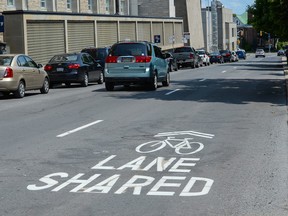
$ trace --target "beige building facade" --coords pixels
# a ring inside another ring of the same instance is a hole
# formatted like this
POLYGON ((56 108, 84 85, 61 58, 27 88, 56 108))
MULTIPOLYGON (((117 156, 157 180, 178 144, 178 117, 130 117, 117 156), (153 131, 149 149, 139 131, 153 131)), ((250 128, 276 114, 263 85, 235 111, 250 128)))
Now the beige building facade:
POLYGON ((175 46, 179 46, 183 45, 181 38, 183 30, 183 20, 178 18, 163 18, 141 17, 135 17, 115 15, 93 15, 57 12, 19 11, 7 11, 3 13, 5 18, 5 23, 4 40, 9 47, 11 53, 24 53, 29 55, 39 63, 46 64, 53 55, 61 53, 76 52, 80 52, 83 48, 92 47, 101 47, 110 46, 118 41, 125 40, 137 40, 154 41, 154 35, 160 36, 163 39, 157 44, 164 49, 171 49, 173 45, 167 36, 170 35, 176 35, 175 46))
POLYGON ((175 0, 176 17, 180 17, 183 18, 184 24, 184 30, 187 36, 187 41, 184 40, 185 44, 189 45, 195 48, 195 49, 199 49, 204 48, 204 39, 202 22, 201 7, 201 2, 198 0, 175 0))
POLYGON ((231 9, 228 9, 223 7, 219 7, 217 10, 218 22, 218 48, 220 49, 224 49, 235 50, 237 47, 237 25, 233 20, 233 13, 231 9))

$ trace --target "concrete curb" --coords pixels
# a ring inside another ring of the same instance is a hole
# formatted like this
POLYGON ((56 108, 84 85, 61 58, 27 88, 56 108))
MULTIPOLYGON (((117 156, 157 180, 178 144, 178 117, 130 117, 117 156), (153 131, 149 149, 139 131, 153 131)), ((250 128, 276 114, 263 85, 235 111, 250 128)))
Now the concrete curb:
POLYGON ((288 68, 287 61, 287 57, 282 57, 282 61, 284 73, 286 85, 286 104, 288 107, 288 68))

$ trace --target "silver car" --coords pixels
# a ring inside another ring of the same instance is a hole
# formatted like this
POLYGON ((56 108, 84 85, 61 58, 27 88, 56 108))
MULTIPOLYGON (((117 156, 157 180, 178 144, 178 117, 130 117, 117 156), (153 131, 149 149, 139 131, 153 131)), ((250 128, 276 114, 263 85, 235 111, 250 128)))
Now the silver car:
POLYGON ((257 49, 255 53, 255 57, 258 58, 260 56, 261 57, 265 57, 265 51, 262 49, 257 49))
POLYGON ((47 94, 49 91, 49 78, 46 72, 42 69, 42 65, 39 65, 34 62, 31 57, 23 54, 7 54, 3 55, 0 55, 0 92, 4 95, 8 95, 12 92, 16 98, 24 98, 26 90, 39 90, 43 94, 47 94))

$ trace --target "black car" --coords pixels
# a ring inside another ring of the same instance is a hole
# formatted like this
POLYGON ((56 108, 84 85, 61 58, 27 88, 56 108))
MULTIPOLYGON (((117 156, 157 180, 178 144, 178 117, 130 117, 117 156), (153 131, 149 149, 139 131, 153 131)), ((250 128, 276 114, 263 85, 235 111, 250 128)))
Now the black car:
POLYGON ((210 62, 211 64, 216 63, 222 63, 220 64, 224 63, 224 59, 220 52, 213 52, 209 54, 210 58, 210 62))
POLYGON ((68 53, 64 54, 56 55, 43 67, 48 74, 50 79, 50 85, 51 87, 55 84, 65 83, 68 87, 73 83, 80 83, 84 87, 88 86, 88 83, 95 81, 101 84, 104 82, 103 68, 100 64, 87 53, 68 53))
POLYGON ((100 63, 103 68, 105 67, 105 60, 108 55, 110 51, 110 47, 97 48, 95 47, 89 47, 91 48, 86 48, 81 50, 81 52, 84 52, 90 54, 96 61, 100 63))
POLYGON ((225 63, 226 62, 232 62, 232 54, 230 50, 221 50, 219 51, 223 57, 225 63))

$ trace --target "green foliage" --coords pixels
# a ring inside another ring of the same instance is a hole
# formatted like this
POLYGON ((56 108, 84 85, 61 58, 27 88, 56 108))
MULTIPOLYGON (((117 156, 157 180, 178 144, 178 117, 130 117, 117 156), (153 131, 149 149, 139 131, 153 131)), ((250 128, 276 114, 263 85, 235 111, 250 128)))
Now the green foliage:
POLYGON ((286 46, 288 46, 288 41, 281 41, 277 44, 277 48, 278 50, 281 49, 285 49, 286 46))
POLYGON ((288 39, 288 1, 286 0, 255 0, 255 3, 253 5, 248 7, 248 13, 252 14, 252 18, 249 22, 256 30, 261 31, 268 32, 275 36, 280 38, 286 40, 288 39))

